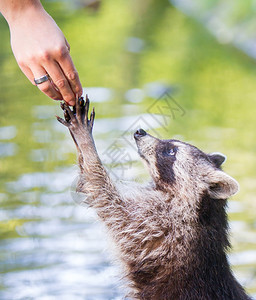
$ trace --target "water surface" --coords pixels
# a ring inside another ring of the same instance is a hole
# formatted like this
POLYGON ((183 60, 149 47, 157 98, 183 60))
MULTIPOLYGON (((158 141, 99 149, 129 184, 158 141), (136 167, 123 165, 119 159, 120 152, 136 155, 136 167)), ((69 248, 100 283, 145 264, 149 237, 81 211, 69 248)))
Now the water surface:
MULTIPOLYGON (((255 204, 256 184, 255 128, 256 94, 255 88, 256 68, 255 61, 229 46, 220 45, 201 25, 178 11, 170 5, 152 1, 153 9, 143 3, 135 8, 131 3, 120 1, 106 1, 98 13, 81 9, 72 11, 58 3, 44 3, 64 31, 71 45, 72 54, 82 82, 96 109, 96 118, 94 134, 100 156, 114 179, 145 181, 149 177, 139 159, 132 136, 135 129, 141 127, 162 138, 174 137, 190 142, 207 152, 219 151, 227 155, 228 159, 224 167, 225 171, 240 182, 240 192, 229 201, 229 212, 232 249, 229 256, 232 267, 238 279, 252 295, 256 295, 256 208, 255 204)), ((120 283, 120 269, 112 260, 104 227, 98 221, 93 211, 80 204, 81 199, 76 198, 72 192, 77 176, 75 148, 67 130, 55 120, 55 114, 61 115, 58 103, 50 101, 28 82, 18 69, 10 50, 8 28, 4 21, 0 20, 1 39, 0 108, 0 231, 1 235, 0 250, 1 270, 0 299, 73 299, 100 300, 121 299, 125 292, 120 283)))

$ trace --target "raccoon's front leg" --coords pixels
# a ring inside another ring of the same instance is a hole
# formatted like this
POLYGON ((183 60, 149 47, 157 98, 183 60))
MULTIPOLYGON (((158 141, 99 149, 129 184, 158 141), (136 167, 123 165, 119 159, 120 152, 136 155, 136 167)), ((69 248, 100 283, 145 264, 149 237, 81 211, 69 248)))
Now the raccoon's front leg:
MULTIPOLYGON (((85 180, 83 176, 84 172, 83 165, 83 159, 82 154, 74 137, 71 131, 70 132, 71 136, 76 146, 78 155, 78 165, 80 169, 80 175, 77 184, 76 188, 76 192, 84 192, 84 186, 85 180)), ((66 122, 70 122, 71 119, 64 103, 61 103, 60 105, 64 113, 64 117, 66 121, 66 122)), ((83 107, 84 105, 84 100, 82 96, 78 101, 79 101, 79 105, 83 107)), ((64 124, 62 119, 56 116, 59 121, 63 124, 65 125, 67 124, 64 124)), ((75 115, 76 111, 76 106, 73 106, 73 112, 75 115)), ((87 200, 86 202, 88 202, 87 200)), ((84 108, 83 109, 84 111, 84 108)))
POLYGON ((89 105, 89 100, 87 96, 85 101, 78 99, 76 101, 76 105, 73 111, 65 104, 61 104, 61 106, 64 111, 65 120, 57 116, 58 121, 67 126, 77 147, 79 159, 79 164, 81 172, 80 176, 79 187, 80 191, 86 193, 88 199, 91 199, 91 205, 99 208, 98 213, 105 220, 110 211, 103 208, 121 201, 120 196, 102 164, 98 155, 96 149, 92 135, 92 131, 95 115, 94 108, 92 111, 88 119, 89 105))
MULTIPOLYGON (((82 154, 73 135, 70 130, 70 132, 71 136, 76 146, 78 154, 78 163, 80 168, 80 172, 81 174, 84 173, 83 167, 83 159, 82 154)), ((68 113, 65 105, 64 102, 62 103, 60 103, 60 107, 61 107, 64 113, 64 117, 67 123, 70 121, 70 117, 68 113)), ((82 106, 84 105, 84 101, 82 97, 78 100, 80 101, 80 105, 82 106)), ((63 123, 63 121, 65 121, 57 116, 56 116, 58 121, 65 125, 67 124, 63 123)), ((73 108, 73 113, 75 113, 75 105, 73 108)), ((79 189, 76 191, 81 192, 83 191, 79 189)))

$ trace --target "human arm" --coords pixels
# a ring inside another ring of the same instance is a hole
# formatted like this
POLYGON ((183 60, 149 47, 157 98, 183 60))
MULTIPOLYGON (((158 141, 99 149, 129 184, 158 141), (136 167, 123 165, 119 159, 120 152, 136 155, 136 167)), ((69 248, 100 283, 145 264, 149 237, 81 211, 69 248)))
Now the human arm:
POLYGON ((82 88, 79 77, 71 58, 69 51, 69 45, 60 29, 52 18, 44 9, 39 0, 0 0, 0 10, 8 23, 10 29, 12 50, 19 66, 28 79, 35 85, 34 78, 38 78, 48 73, 51 79, 38 85, 38 88, 48 96, 56 100, 60 100, 64 99, 69 105, 75 105, 75 95, 81 96, 82 92, 82 88))

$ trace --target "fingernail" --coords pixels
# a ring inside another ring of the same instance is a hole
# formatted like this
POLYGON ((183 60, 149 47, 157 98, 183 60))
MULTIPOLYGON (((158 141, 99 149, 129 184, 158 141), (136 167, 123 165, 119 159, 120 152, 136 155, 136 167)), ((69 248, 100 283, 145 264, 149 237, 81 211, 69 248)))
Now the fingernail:
POLYGON ((74 106, 76 102, 72 100, 73 101, 68 102, 67 104, 70 106, 74 106))

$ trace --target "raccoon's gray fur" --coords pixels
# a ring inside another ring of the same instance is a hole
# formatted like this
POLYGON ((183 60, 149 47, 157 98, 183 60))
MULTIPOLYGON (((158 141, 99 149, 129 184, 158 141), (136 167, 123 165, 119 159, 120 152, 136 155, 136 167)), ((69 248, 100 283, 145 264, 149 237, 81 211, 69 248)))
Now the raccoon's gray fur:
POLYGON ((225 210, 226 204, 226 199, 236 193, 239 188, 238 183, 231 177, 222 171, 220 167, 224 160, 223 155, 217 154, 207 155, 192 145, 176 140, 160 140, 148 134, 140 128, 134 135, 139 153, 148 166, 153 182, 145 187, 136 185, 126 192, 121 192, 112 181, 103 166, 97 153, 92 135, 92 130, 94 118, 94 110, 88 119, 89 100, 76 99, 76 113, 66 105, 62 104, 66 121, 57 117, 60 122, 68 127, 77 147, 79 156, 80 178, 77 190, 86 194, 86 199, 109 229, 118 249, 119 257, 125 268, 125 274, 129 280, 131 291, 129 299, 162 300, 237 300, 250 299, 236 280, 231 271, 227 259, 226 252, 229 247, 227 218, 225 210))

